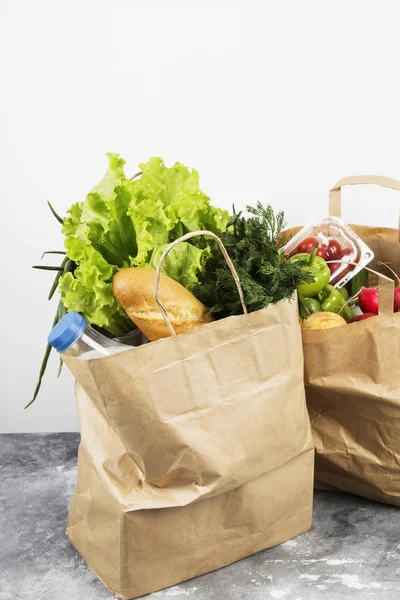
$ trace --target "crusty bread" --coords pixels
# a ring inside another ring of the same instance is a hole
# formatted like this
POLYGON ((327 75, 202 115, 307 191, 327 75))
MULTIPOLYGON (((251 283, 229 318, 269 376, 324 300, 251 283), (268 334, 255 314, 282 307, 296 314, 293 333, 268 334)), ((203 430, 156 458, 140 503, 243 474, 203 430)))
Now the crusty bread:
MULTIPOLYGON (((156 302, 154 291, 155 271, 146 268, 135 267, 122 269, 113 277, 113 293, 130 318, 148 339, 152 341, 171 335, 165 323, 160 309, 156 302)), ((180 284, 166 275, 160 275, 159 298, 167 313, 174 329, 177 334, 184 333, 211 321, 213 317, 205 317, 207 307, 190 292, 180 284)))

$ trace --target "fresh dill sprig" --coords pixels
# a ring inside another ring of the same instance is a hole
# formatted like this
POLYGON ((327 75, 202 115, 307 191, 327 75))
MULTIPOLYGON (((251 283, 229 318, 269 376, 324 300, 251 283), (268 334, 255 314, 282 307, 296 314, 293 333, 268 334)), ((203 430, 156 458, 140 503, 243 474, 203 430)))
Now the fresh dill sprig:
MULTIPOLYGON (((228 224, 227 231, 220 236, 234 264, 243 288, 245 302, 250 312, 265 308, 271 303, 286 298, 291 298, 298 285, 303 281, 312 282, 312 275, 303 270, 299 264, 286 261, 281 247, 287 240, 281 235, 286 225, 283 211, 275 213, 269 204, 266 208, 259 202, 256 207, 247 206, 249 215, 246 219, 241 213, 233 214, 228 224)), ((212 254, 205 265, 205 269, 199 277, 199 283, 194 290, 195 295, 208 307, 210 313, 220 318, 243 313, 235 282, 217 245, 212 246, 212 254)))

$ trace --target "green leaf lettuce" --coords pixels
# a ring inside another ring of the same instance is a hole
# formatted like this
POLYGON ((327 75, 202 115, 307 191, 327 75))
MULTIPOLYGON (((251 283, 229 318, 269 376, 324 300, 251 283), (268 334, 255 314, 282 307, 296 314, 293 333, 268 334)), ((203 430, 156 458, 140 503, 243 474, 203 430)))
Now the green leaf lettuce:
MULTIPOLYGON (((103 179, 87 196, 83 202, 73 204, 63 222, 62 228, 67 256, 77 264, 74 274, 68 273, 61 278, 59 289, 66 309, 81 312, 91 323, 103 328, 113 335, 123 335, 135 327, 115 298, 112 291, 112 278, 117 271, 125 267, 134 266, 156 268, 162 253, 169 243, 188 232, 206 228, 217 234, 225 231, 229 217, 227 212, 211 206, 209 197, 200 190, 198 173, 179 163, 170 168, 166 167, 161 158, 152 158, 146 163, 140 165, 142 176, 132 181, 125 176, 124 169, 125 161, 116 154, 108 154, 109 166, 103 179)), ((206 239, 194 238, 172 249, 165 262, 163 272, 191 290, 198 281, 198 276, 204 269, 205 262, 212 252, 206 239)))

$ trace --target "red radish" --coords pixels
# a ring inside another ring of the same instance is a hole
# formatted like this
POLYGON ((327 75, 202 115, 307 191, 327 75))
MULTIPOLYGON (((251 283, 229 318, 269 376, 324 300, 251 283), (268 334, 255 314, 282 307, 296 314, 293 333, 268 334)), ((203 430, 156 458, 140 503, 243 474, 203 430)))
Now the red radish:
POLYGON ((314 237, 307 237, 298 244, 297 249, 297 253, 307 253, 311 254, 312 250, 317 246, 318 246, 318 240, 314 237))
POLYGON ((394 291, 394 312, 400 312, 400 284, 394 291))
POLYGON ((369 313, 378 314, 379 296, 379 290, 375 288, 369 288, 363 287, 358 295, 358 299, 359 305, 364 314, 369 313))
POLYGON ((394 312, 400 312, 400 279, 393 269, 392 269, 385 263, 379 262, 377 263, 386 266, 392 273, 395 277, 397 281, 397 286, 394 290, 394 312))
POLYGON ((351 318, 346 322, 348 323, 352 323, 365 320, 370 318, 373 317, 378 316, 374 313, 363 313, 365 314, 355 316, 351 318))

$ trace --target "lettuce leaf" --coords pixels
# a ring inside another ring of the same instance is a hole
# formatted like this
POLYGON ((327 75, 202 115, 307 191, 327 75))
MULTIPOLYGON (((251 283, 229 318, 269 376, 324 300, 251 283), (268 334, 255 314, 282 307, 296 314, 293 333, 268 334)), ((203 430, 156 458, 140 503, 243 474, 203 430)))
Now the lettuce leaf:
MULTIPOLYGON (((201 249, 187 242, 183 242, 172 249, 166 257, 163 268, 163 272, 180 283, 185 287, 189 289, 198 281, 197 275, 203 268, 204 260, 209 254, 208 248, 201 249)), ((153 251, 148 266, 155 271, 157 267, 162 254, 168 244, 157 246, 153 251)))
MULTIPOLYGON (((125 162, 118 154, 110 153, 108 168, 102 180, 87 196, 83 202, 72 204, 62 224, 67 256, 78 265, 74 272, 61 277, 59 289, 66 309, 79 311, 92 323, 107 330, 111 335, 123 335, 135 327, 112 294, 112 278, 117 271, 128 266, 139 266, 155 269, 164 250, 168 244, 185 233, 201 229, 208 229, 218 234, 225 231, 229 217, 228 212, 213 207, 208 196, 200 190, 198 173, 177 162, 168 169, 160 158, 151 158, 147 163, 139 165, 142 171, 141 177, 132 181, 125 176, 124 169, 125 162)), ((165 261, 163 271, 189 289, 193 289, 211 251, 208 239, 194 238, 172 249, 165 261)))

